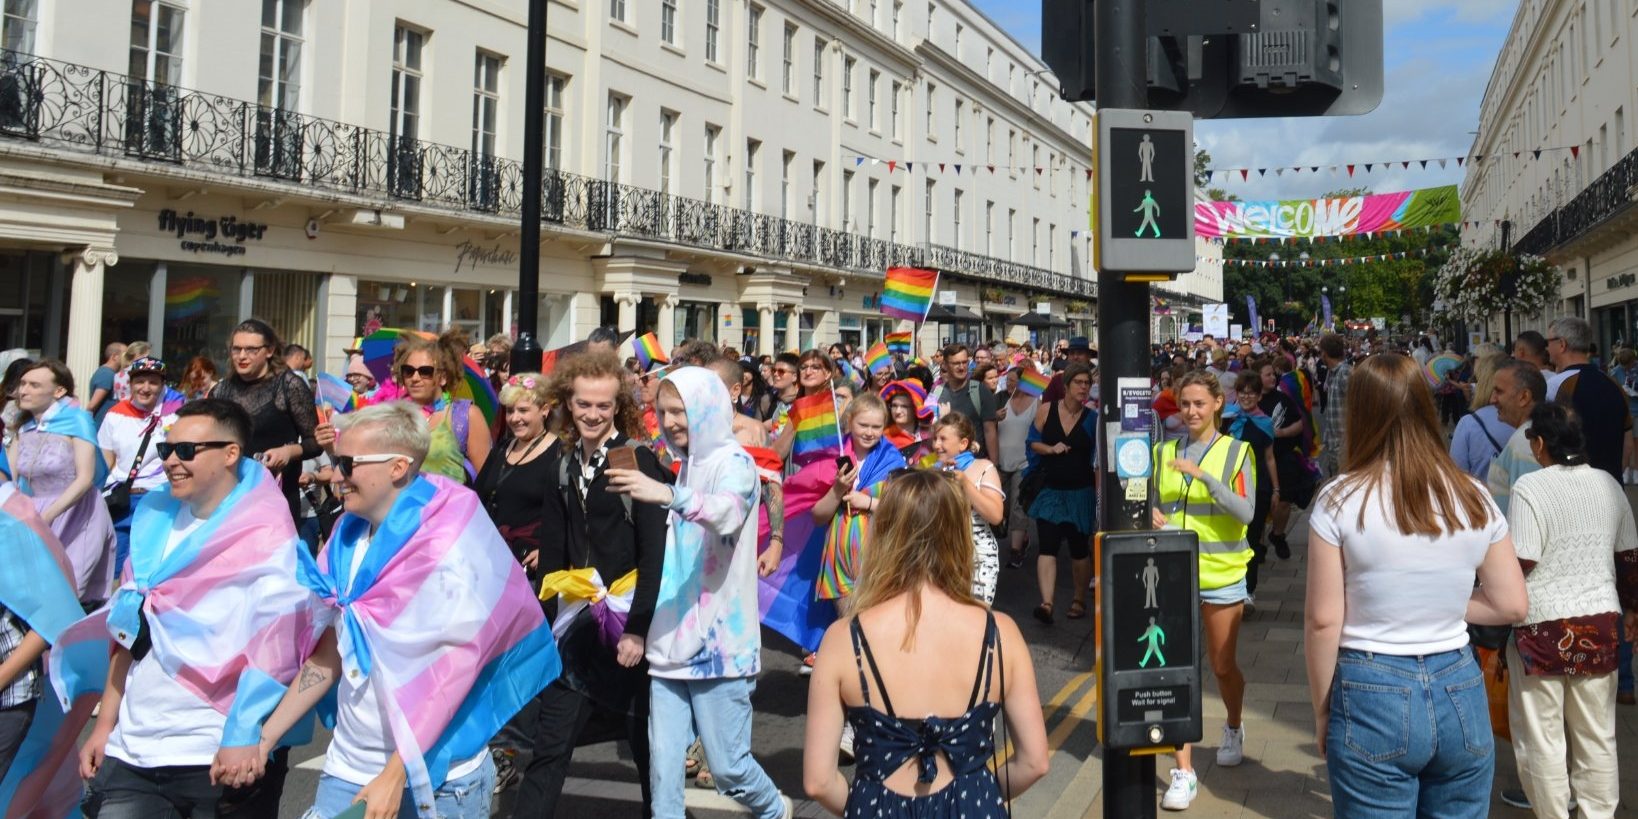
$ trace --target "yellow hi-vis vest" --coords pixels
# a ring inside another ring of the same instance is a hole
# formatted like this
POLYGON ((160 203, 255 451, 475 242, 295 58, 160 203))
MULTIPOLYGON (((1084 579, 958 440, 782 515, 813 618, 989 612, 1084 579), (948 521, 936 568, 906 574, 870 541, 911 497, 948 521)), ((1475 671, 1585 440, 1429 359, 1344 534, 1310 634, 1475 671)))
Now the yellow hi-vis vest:
MULTIPOLYGON (((1246 574, 1253 552, 1247 541, 1247 526, 1222 510, 1212 499, 1204 480, 1186 480, 1186 475, 1168 464, 1178 458, 1179 441, 1171 440, 1155 446, 1155 482, 1159 508, 1166 515, 1168 524, 1196 532, 1199 540, 1200 588, 1204 590, 1224 587, 1240 581, 1246 574)), ((1238 439, 1223 435, 1210 446, 1199 465, 1202 471, 1232 488, 1238 472, 1250 470, 1250 448, 1238 439)))

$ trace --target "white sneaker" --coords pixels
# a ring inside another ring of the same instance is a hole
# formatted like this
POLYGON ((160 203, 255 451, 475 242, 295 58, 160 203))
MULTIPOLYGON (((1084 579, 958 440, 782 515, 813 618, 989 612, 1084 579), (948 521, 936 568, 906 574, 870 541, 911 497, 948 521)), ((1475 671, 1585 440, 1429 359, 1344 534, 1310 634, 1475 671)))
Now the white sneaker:
POLYGON ((1245 610, 1249 612, 1254 612, 1256 608, 1256 603, 1254 598, 1252 595, 1248 594, 1243 603, 1245 610))
POLYGON ((783 815, 784 819, 793 819, 794 815, 794 802, 789 796, 780 795, 784 809, 783 815))
POLYGON ((1221 744, 1216 753, 1216 764, 1221 767, 1232 767, 1241 764, 1244 758, 1243 746, 1244 742, 1244 728, 1232 728, 1224 725, 1221 744))
POLYGON ((851 764, 855 761, 854 748, 855 731, 850 723, 844 723, 843 729, 839 745, 839 751, 842 764, 851 764))
POLYGON ((1166 810, 1179 811, 1187 809, 1198 794, 1198 783, 1195 772, 1173 768, 1170 772, 1170 784, 1161 801, 1161 807, 1166 810))

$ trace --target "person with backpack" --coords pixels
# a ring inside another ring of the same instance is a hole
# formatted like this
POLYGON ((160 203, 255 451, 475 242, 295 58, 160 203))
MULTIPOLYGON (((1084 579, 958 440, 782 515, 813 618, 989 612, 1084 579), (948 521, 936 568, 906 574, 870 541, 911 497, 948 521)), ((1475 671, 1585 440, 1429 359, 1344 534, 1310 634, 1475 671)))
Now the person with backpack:
POLYGON ((553 817, 575 748, 588 722, 599 713, 622 720, 642 788, 644 816, 651 811, 648 724, 650 693, 645 648, 658 597, 667 535, 667 509, 657 504, 638 502, 609 488, 609 468, 633 468, 652 479, 668 483, 673 479, 644 439, 640 411, 618 359, 611 353, 586 353, 561 361, 553 375, 549 403, 564 407, 571 421, 552 453, 540 531, 541 541, 562 543, 560 564, 540 566, 542 587, 557 605, 555 626, 564 673, 539 696, 533 753, 519 787, 514 817, 553 817), (575 592, 588 585, 596 591, 583 597, 575 592), (613 612, 624 609, 623 623, 613 612))
POLYGON ((1498 365, 1508 359, 1498 348, 1490 347, 1479 351, 1474 368, 1474 392, 1469 411, 1458 422, 1451 438, 1450 453, 1453 459, 1465 472, 1481 480, 1487 479, 1491 462, 1502 450, 1515 431, 1515 427, 1500 418, 1497 407, 1491 402, 1498 365))
POLYGON ((994 462, 999 462, 997 423, 999 399, 995 392, 971 376, 972 355, 966 345, 954 342, 943 349, 943 383, 930 393, 929 402, 939 406, 939 418, 958 412, 975 421, 977 454, 994 462))

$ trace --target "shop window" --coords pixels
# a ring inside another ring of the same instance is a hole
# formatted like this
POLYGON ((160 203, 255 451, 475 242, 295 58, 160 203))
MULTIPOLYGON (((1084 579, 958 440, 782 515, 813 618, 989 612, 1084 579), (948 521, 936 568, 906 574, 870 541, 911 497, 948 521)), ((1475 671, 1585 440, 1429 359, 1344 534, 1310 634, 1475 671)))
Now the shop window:
POLYGON ((39 352, 44 346, 45 311, 49 286, 56 263, 51 254, 33 253, 0 253, 0 349, 24 348, 39 352))
POLYGON ((600 326, 617 328, 623 331, 634 329, 636 337, 656 330, 658 322, 658 308, 653 299, 645 296, 640 299, 636 306, 636 323, 635 328, 620 327, 618 305, 613 295, 603 295, 600 301, 600 326))
MULTIPOLYGON (((162 351, 165 358, 182 366, 193 357, 203 355, 217 363, 219 373, 228 373, 226 351, 233 327, 238 323, 242 273, 240 269, 198 265, 170 264, 165 279, 162 351)), ((141 330, 118 340, 129 341, 145 337, 149 304, 148 286, 150 266, 141 275, 132 277, 140 294, 132 294, 131 302, 140 306, 141 330)), ((113 286, 114 282, 128 278, 123 274, 106 278, 104 311, 106 327, 111 317, 117 320, 131 307, 109 303, 127 298, 113 286)), ((284 334, 286 330, 270 319, 276 330, 284 334)), ((109 341, 119 337, 110 334, 109 341)))
POLYGON ((717 330, 717 312, 719 308, 717 304, 689 301, 681 301, 675 309, 673 345, 689 339, 707 341, 715 343, 718 339, 717 330))

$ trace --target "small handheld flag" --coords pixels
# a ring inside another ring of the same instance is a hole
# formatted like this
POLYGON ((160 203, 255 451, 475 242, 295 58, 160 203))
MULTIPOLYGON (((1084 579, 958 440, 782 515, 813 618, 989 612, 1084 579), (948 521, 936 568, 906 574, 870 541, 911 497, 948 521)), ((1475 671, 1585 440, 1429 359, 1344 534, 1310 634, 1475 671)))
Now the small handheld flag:
POLYGON ((884 339, 889 353, 899 355, 909 356, 912 352, 913 333, 909 331, 886 333, 884 339))
POLYGON ((856 390, 866 387, 867 381, 863 374, 858 372, 846 358, 836 360, 837 365, 845 377, 846 377, 856 390))
POLYGON ((789 421, 796 429, 792 452, 793 460, 829 452, 841 452, 842 443, 834 394, 828 391, 800 398, 791 404, 788 414, 789 421))
POLYGON ((646 372, 654 363, 666 364, 670 361, 663 351, 656 333, 650 332, 636 339, 633 343, 633 355, 637 358, 640 369, 646 372))
POLYGON ((865 357, 866 365, 872 374, 891 369, 893 364, 891 355, 885 342, 878 342, 867 350, 865 357))
POLYGON ((1033 367, 1027 366, 1020 366, 1018 388, 1021 391, 1033 397, 1038 398, 1043 394, 1050 382, 1049 377, 1033 367))
POLYGON ((887 270, 881 302, 881 309, 884 315, 895 318, 906 319, 918 323, 923 322, 931 305, 939 274, 936 270, 905 267, 894 267, 887 270))
POLYGON ((339 413, 346 413, 358 408, 358 397, 350 385, 341 378, 328 373, 320 372, 317 378, 315 388, 315 395, 318 405, 328 407, 339 413))

